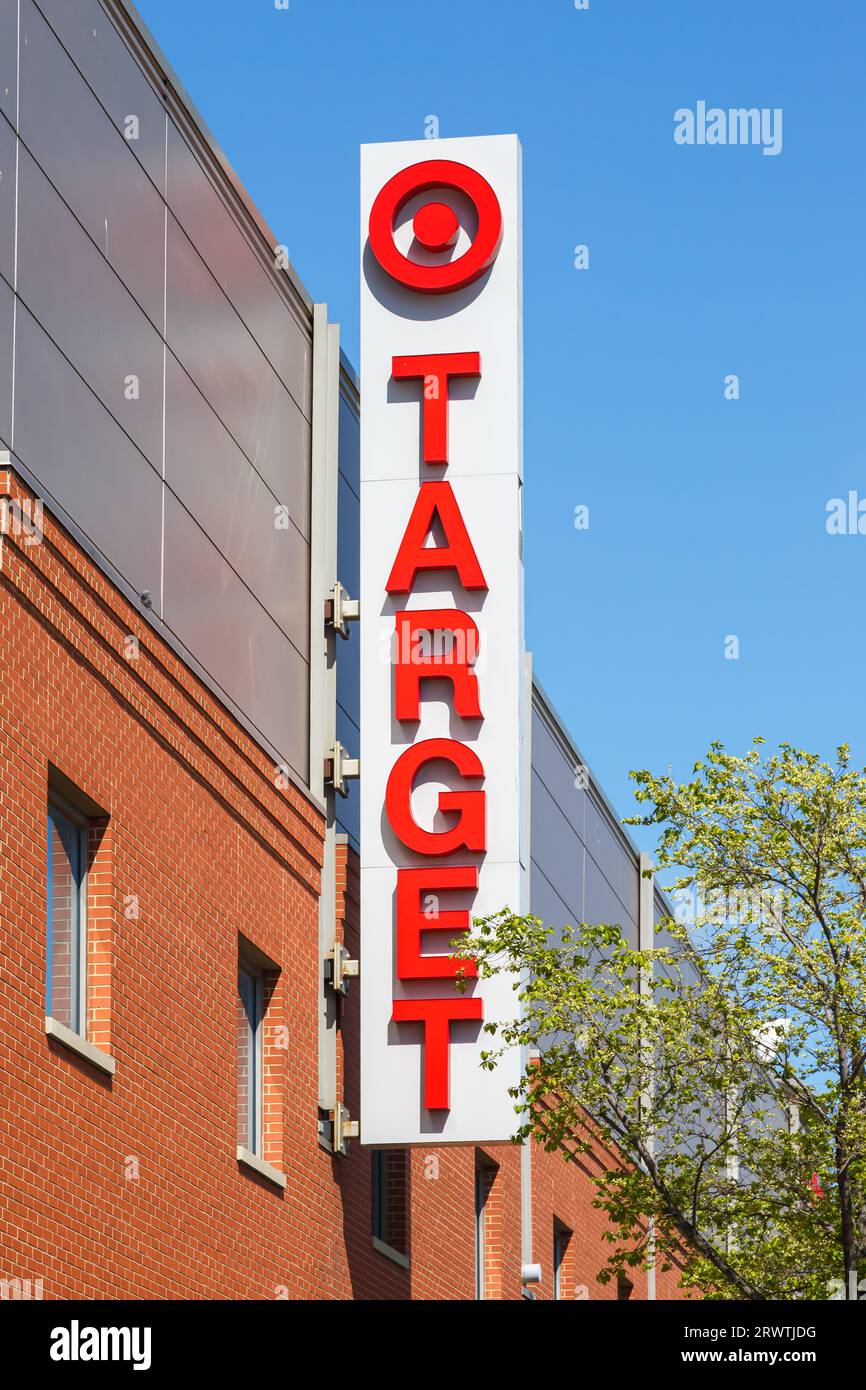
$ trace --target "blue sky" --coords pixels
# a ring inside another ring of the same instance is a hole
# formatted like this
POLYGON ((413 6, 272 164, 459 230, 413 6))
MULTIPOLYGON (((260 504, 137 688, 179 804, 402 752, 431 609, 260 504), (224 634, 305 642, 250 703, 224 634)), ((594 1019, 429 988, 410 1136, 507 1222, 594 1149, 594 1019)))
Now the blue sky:
POLYGON ((859 0, 593 0, 586 11, 565 0, 295 0, 285 12, 269 0, 138 0, 139 10, 315 299, 326 300, 354 362, 358 344, 358 146, 365 141, 422 138, 427 116, 437 115, 442 137, 517 131, 524 144, 527 626, 538 675, 620 812, 631 811, 630 767, 684 774, 715 737, 742 751, 756 733, 829 753, 843 740, 866 762, 863 722, 866 669, 866 535, 827 535, 827 500, 866 492, 863 325, 866 320, 864 181, 866 6, 859 0), (703 101, 718 107, 782 108, 782 151, 773 158, 754 146, 679 146, 674 141, 674 111, 703 101), (589 246, 589 270, 573 268, 577 244, 589 246), (727 375, 740 378, 740 399, 725 400, 727 375), (589 507, 589 530, 573 526, 578 505, 589 507), (739 660, 725 659, 727 636, 739 639, 739 660))

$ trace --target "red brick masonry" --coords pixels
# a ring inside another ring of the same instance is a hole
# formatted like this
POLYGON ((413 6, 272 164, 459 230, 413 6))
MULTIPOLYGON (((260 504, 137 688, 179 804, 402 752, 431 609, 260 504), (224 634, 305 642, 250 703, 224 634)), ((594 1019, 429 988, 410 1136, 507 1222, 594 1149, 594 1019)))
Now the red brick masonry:
MULTIPOLYGON (((41 1281, 44 1298, 473 1298, 475 1294, 475 1151, 465 1149, 414 1151, 407 1165, 407 1204, 400 1236, 410 1268, 373 1245, 371 1230, 371 1155, 356 1144, 347 1159, 332 1158, 317 1142, 317 904, 324 824, 320 811, 300 790, 276 786, 276 770, 263 752, 46 511, 39 544, 6 507, 0 559, 0 1281, 41 1281), (89 1039, 115 1060, 111 1077, 45 1032, 46 810, 50 768, 57 769, 103 812, 94 820, 88 893, 89 1039), (265 1159, 287 1175, 283 1190, 241 1165, 236 1158, 236 973, 239 935, 281 967, 267 1013, 265 1159)), ((536 1151, 533 1160, 535 1258, 545 1269, 539 1297, 551 1297, 554 1219, 574 1232, 563 1264, 563 1296, 612 1298, 618 1290, 594 1282, 606 1253, 586 1169, 536 1151)), ((508 1144, 488 1151, 484 1284, 488 1298, 520 1297, 520 1154, 508 1144)), ((357 1114, 357 981, 346 1005, 340 1063, 348 1108, 357 1114)), ((338 907, 345 938, 357 947, 357 866, 342 848, 338 907)), ((22 504, 33 500, 14 475, 2 473, 0 495, 22 504)), ((659 1277, 659 1296, 677 1296, 671 1275, 659 1277)), ((646 1296, 640 1275, 631 1297, 646 1296)))

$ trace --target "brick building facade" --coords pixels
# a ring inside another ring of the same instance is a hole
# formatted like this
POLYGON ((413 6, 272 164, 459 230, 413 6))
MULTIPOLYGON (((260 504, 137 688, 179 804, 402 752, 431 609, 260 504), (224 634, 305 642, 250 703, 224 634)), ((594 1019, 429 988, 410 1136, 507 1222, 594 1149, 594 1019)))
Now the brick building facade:
MULTIPOLYGON (((607 1253, 601 1216, 592 1206, 591 1164, 509 1146, 372 1151, 353 1140, 339 1153, 334 1117, 359 1122, 359 978, 333 990, 333 944, 359 959, 357 792, 336 800, 324 772, 335 738, 358 747, 358 655, 322 626, 336 579, 357 593, 359 388, 323 306, 314 306, 128 0, 0 0, 0 1050, 0 1297, 35 1290, 47 1299, 519 1299, 526 1264, 540 1264, 539 1299, 678 1297, 675 1274, 636 1275, 632 1288, 596 1282, 607 1253)), ((595 782, 574 777, 582 757, 537 688, 532 730, 532 910, 546 919, 616 921, 634 942, 664 903, 641 895, 640 861, 595 782)))
MULTIPOLYGON (((483 1296, 521 1297, 520 1150, 506 1144, 481 1151, 445 1148, 390 1156, 397 1218, 383 1241, 374 1235, 373 1153, 354 1144, 345 1159, 326 1152, 316 1134, 317 899, 322 848, 322 815, 293 788, 275 788, 272 766, 253 741, 154 633, 46 510, 39 544, 14 524, 6 501, 0 580, 0 840, 2 860, 0 1016, 4 1051, 0 1185, 0 1268, 6 1281, 41 1281, 45 1298, 472 1298, 476 1296, 476 1192, 483 1187, 483 1296), (92 823, 88 885, 88 1035, 97 1063, 45 1031, 47 805, 52 788, 77 799, 92 823), (235 1015, 238 942, 248 942, 280 967, 267 1008, 265 1160, 287 1178, 283 1189, 237 1160, 235 1015)), ((593 1210, 587 1167, 533 1150, 533 1244, 544 1273, 538 1297, 553 1297, 554 1232, 562 1231, 561 1297, 612 1298, 623 1290, 595 1283, 605 1257, 602 1216, 593 1210)), ((340 847, 338 914, 350 949, 357 934, 356 859, 345 844, 340 847)), ((351 1110, 357 1085, 357 998, 348 995, 341 1034, 343 1089, 351 1110)), ((1 495, 26 509, 33 498, 8 469, 0 478, 1 495)), ((658 1297, 675 1294, 674 1276, 659 1276, 658 1297)), ((646 1297, 645 1280, 637 1277, 631 1297, 646 1297)))

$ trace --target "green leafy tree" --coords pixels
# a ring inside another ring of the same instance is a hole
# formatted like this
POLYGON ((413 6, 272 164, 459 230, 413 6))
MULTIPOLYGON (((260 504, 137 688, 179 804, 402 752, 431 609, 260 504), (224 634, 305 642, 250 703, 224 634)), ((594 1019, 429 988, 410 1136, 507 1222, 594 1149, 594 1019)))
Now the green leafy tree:
POLYGON ((625 1162, 609 1164, 597 1181, 596 1204, 610 1216, 612 1253, 602 1278, 656 1256, 666 1268, 674 1256, 684 1268, 682 1283, 707 1297, 784 1300, 855 1296, 866 1267, 866 777, 850 767, 848 748, 839 748, 835 766, 786 745, 769 755, 759 739, 743 758, 715 744, 684 785, 644 771, 632 774, 646 814, 629 822, 660 829, 657 867, 675 869, 676 912, 657 924, 653 950, 633 950, 617 926, 578 924, 554 932, 535 918, 504 912, 478 921, 454 951, 477 962, 480 977, 514 971, 520 1007, 514 1020, 487 1026, 493 1040, 482 1064, 494 1069, 504 1049, 519 1043, 537 1057, 513 1093, 520 1123, 515 1138, 530 1136, 570 1158, 601 1143, 614 1146, 625 1162))

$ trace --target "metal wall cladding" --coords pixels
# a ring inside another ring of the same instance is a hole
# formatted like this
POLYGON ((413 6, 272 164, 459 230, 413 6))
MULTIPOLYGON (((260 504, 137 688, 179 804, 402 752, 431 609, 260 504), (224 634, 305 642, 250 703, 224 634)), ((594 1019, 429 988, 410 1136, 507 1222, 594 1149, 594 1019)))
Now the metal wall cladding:
MULTIPOLYGON (((336 798, 336 818, 338 829, 349 836, 350 841, 356 850, 360 851, 360 787, 357 779, 352 779, 348 784, 348 796, 336 798)), ((357 723, 348 716, 339 704, 336 713, 336 737, 352 756, 358 756, 360 745, 360 733, 357 723)))
MULTIPOLYGON (((543 877, 566 907, 568 921, 582 920, 584 892, 584 847, 579 837, 535 771, 533 771, 531 790, 531 851, 533 868, 530 880, 533 897, 539 877, 543 877)), ((564 924, 562 920, 556 920, 548 924, 559 928, 564 924)))
POLYGON ((169 207, 304 415, 310 420, 312 403, 312 346, 310 337, 293 316, 259 258, 234 220, 228 215, 225 204, 174 123, 169 120, 167 155, 167 199, 169 207))
POLYGON ((168 219, 167 256, 167 341, 173 351, 239 445, 281 502, 286 505, 300 533, 309 539, 311 426, 172 215, 168 219))
POLYGON ((0 275, 11 285, 14 280, 16 153, 16 139, 13 129, 0 117, 0 275))
POLYGON ((13 332, 13 297, 11 289, 0 279, 0 444, 8 450, 11 446, 12 419, 12 354, 13 332))
POLYGON ((560 927, 566 921, 618 925, 630 942, 636 944, 640 877, 638 855, 627 847, 618 829, 603 812, 590 791, 577 784, 575 760, 565 746, 556 739, 538 710, 534 709, 532 727, 531 851, 532 867, 530 886, 532 911, 546 921, 548 910, 561 912, 549 925, 560 927), (565 905, 565 918, 557 904, 565 905))
MULTIPOLYGON (((357 496, 341 472, 338 482, 338 577, 352 598, 357 598, 359 591, 360 502, 357 496)), ((337 699, 357 725, 360 719, 360 647, 357 625, 351 624, 349 640, 340 640, 337 650, 337 699)))
MULTIPOLYGON (((338 467, 340 472, 358 496, 360 492, 360 423, 357 413, 345 398, 341 394, 339 409, 338 467)), ((359 542, 359 530, 355 543, 356 552, 359 542)))
POLYGON ((162 465, 163 344, 160 337, 96 246, 80 226, 25 149, 21 149, 19 173, 19 222, 18 293, 29 309, 158 472, 162 465))
MULTIPOLYGON (((360 550, 361 528, 359 491, 360 457, 360 432, 359 421, 348 401, 342 395, 339 400, 338 531, 336 538, 336 572, 342 585, 356 599, 360 588, 360 550)), ((336 638, 336 735, 352 756, 357 756, 360 746, 360 635, 354 622, 349 627, 349 639, 336 638)), ((336 823, 356 849, 360 849, 360 789, 355 780, 349 783, 349 796, 336 798, 336 823)))
POLYGON ((564 902, 555 889, 543 875, 538 873, 533 859, 533 871, 531 877, 531 912, 547 925, 559 930, 567 925, 576 925, 581 919, 582 914, 577 914, 564 902))
POLYGON ((0 109, 14 126, 16 117, 18 34, 18 7, 17 0, 0 0, 0 109))
POLYGON ((532 720, 532 768, 549 791, 553 800, 579 837, 583 840, 585 833, 587 792, 583 786, 579 785, 578 770, 573 760, 566 753, 537 711, 533 709, 532 720))
POLYGON ((165 163, 165 117, 163 105, 146 79, 98 0, 37 0, 38 6, 113 122, 160 191, 164 189, 165 163), (131 124, 129 117, 134 117, 137 124, 131 124))
POLYGON ((309 677, 307 664, 175 497, 167 490, 165 496, 165 621, 191 654, 202 664, 239 708, 303 778, 309 775, 309 677))
MULTIPOLYGON (((356 599, 360 586, 360 504, 359 500, 360 434, 358 417, 346 399, 341 395, 339 405, 338 492, 338 577, 350 595, 356 599)), ((353 756, 357 755, 360 745, 360 643, 357 625, 351 623, 349 640, 337 639, 337 737, 353 756)), ((339 829, 347 835, 356 849, 360 848, 360 794, 358 782, 349 782, 349 797, 337 799, 337 821, 339 829)))
POLYGON ((162 483, 159 477, 21 303, 17 315, 15 382, 15 452, 45 490, 47 500, 54 499, 137 591, 150 590, 158 610, 160 580, 162 483))
POLYGON ((585 841, 588 851, 609 883, 632 920, 637 923, 639 914, 639 867, 630 849, 591 796, 587 799, 585 841))
MULTIPOLYGON (((677 955, 680 975, 688 985, 696 985, 700 983, 700 974, 693 964, 683 956, 679 945, 667 930, 658 925, 676 913, 677 903, 669 903, 664 907, 657 899, 654 906, 654 926, 655 930, 654 945, 656 949, 668 950, 677 955)), ((663 958, 656 961, 655 969, 657 976, 666 973, 663 958)))
POLYGON ((170 353, 166 365, 165 459, 167 483, 274 619, 305 660, 309 659, 310 626, 309 609, 310 546, 290 519, 286 524, 276 511, 280 504, 229 435, 206 400, 170 353))
POLYGON ((21 0, 20 137, 72 211, 104 253, 154 324, 162 326, 164 270, 164 202, 124 139, 90 90, 32 0, 21 0))
MULTIPOLYGON (((585 864, 584 899, 584 920, 589 923, 619 926, 624 937, 632 947, 637 947, 638 931, 637 923, 626 910, 621 900, 593 858, 587 853, 585 864)), ((637 863, 635 869, 636 880, 638 875, 637 863)))
POLYGON ((94 552, 137 593, 150 592, 155 616, 163 616, 192 660, 300 778, 309 775, 311 324, 299 324, 277 278, 236 221, 232 196, 222 198, 178 129, 171 125, 170 176, 166 181, 168 116, 144 69, 97 0, 20 0, 20 46, 17 0, 0 1, 0 136, 0 444, 11 448, 12 350, 16 160, 15 115, 19 109, 17 319, 14 451, 47 501, 70 517, 94 552), (163 195, 168 186, 179 220, 168 211, 163 195))

